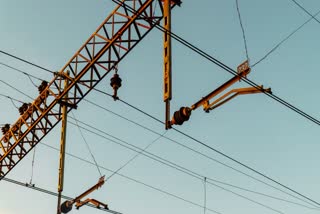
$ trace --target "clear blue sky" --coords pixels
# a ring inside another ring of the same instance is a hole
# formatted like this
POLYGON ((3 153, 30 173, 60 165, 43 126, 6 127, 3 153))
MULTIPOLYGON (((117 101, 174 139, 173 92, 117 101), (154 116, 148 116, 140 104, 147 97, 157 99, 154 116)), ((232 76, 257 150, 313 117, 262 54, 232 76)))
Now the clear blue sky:
MULTIPOLYGON (((309 121, 263 94, 240 96, 208 114, 199 109, 193 113, 189 121, 178 129, 287 185, 320 203, 319 184, 319 126, 309 121)), ((61 0, 49 1, 32 0, 28 1, 0 0, 0 49, 56 71, 62 68, 69 59, 115 7, 111 0, 61 0)), ((318 94, 320 89, 319 54, 320 24, 313 19, 254 68, 248 77, 255 82, 271 88, 275 94, 320 120, 318 94)), ((244 45, 235 0, 219 1, 215 0, 193 1, 185 0, 180 8, 173 10, 172 31, 234 69, 246 59, 244 45)), ((119 64, 119 73, 123 81, 118 94, 121 98, 160 119, 164 119, 164 104, 162 100, 162 33, 155 29, 119 64)), ((311 17, 290 0, 278 0, 260 1, 238 0, 247 40, 249 57, 252 65, 259 60, 283 39, 311 17)), ((110 209, 126 214, 151 213, 179 213, 188 214, 203 213, 203 208, 193 205, 117 175, 115 175, 100 189, 89 196, 109 204, 110 209)), ((172 112, 183 106, 189 106, 233 76, 173 40, 173 89, 172 112)), ((206 177, 307 206, 311 205, 269 187, 173 143, 162 137, 150 147, 148 151, 180 165, 206 177)), ((200 205, 204 204, 204 181, 191 177, 141 155, 119 173, 200 205)), ((238 213, 255 214, 283 213, 288 214, 318 214, 320 209, 313 209, 255 194, 231 187, 219 184, 227 189, 265 205, 274 211, 226 191, 208 184, 206 206, 223 214, 234 214, 238 213)), ((142 149, 159 136, 83 101, 74 113, 76 118, 142 149)), ((9 183, 0 181, 0 214, 32 214, 55 213, 57 201, 55 197, 9 183)), ((136 154, 108 140, 83 130, 84 135, 99 165, 115 171, 136 154)), ((94 166, 67 155, 64 194, 73 198, 98 181, 99 174, 94 166)), ((40 144, 36 148, 33 181, 35 186, 56 192, 58 173, 58 152, 40 144)), ((93 91, 87 99, 159 133, 166 131, 162 125, 123 104, 93 91)), ((165 136, 270 184, 277 186, 170 129, 165 136)), ((33 97, 39 93, 26 76, 0 65, 0 80, 7 82, 33 97)), ((69 124, 67 134, 67 151, 89 161, 93 161, 77 127, 69 124)), ((31 152, 6 177, 28 183, 31 176, 32 156, 31 152)), ((20 115, 8 98, 0 97, 0 124, 15 122, 20 115)), ((1 54, 0 61, 43 79, 52 80, 50 74, 1 54)), ((60 130, 60 124, 41 142, 59 148, 60 130)), ((0 93, 30 103, 29 98, 0 83, 0 93)), ((312 15, 320 10, 320 2, 316 0, 298 0, 312 15)), ((107 76, 97 87, 102 90, 112 94, 109 84, 111 76, 107 76)), ((86 207, 71 212, 82 214, 95 214, 104 212, 86 207)), ((233 87, 249 87, 243 81, 233 87)), ((111 174, 101 169, 106 176, 111 174)), ((37 85, 41 82, 34 80, 37 85)))

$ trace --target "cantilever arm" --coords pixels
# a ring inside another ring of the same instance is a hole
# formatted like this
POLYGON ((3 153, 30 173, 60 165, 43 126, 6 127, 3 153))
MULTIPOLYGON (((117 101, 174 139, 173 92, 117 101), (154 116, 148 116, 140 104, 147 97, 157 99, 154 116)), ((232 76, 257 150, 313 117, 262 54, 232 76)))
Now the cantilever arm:
POLYGON ((220 106, 234 98, 239 95, 251 94, 269 92, 267 93, 271 93, 271 88, 264 89, 262 85, 258 88, 253 87, 241 88, 233 89, 223 95, 222 96, 211 103, 210 104, 208 99, 203 105, 204 109, 204 111, 208 112, 220 106))
POLYGON ((75 206, 76 206, 77 210, 78 209, 84 205, 88 204, 89 203, 90 203, 97 207, 98 208, 100 208, 100 206, 104 207, 105 209, 109 209, 107 204, 105 204, 99 201, 94 199, 89 198, 87 199, 86 200, 77 202, 75 206))

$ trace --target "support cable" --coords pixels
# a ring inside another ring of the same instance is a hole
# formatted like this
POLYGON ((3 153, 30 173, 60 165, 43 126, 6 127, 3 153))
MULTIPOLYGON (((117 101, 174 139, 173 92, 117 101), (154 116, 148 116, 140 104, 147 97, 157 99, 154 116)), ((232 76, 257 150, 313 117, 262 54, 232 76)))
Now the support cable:
MULTIPOLYGON (((68 122, 78 127, 107 140, 122 146, 135 152, 138 153, 136 156, 129 161, 122 167, 113 173, 108 179, 118 172, 118 171, 126 166, 136 157, 141 154, 158 162, 176 170, 184 173, 190 176, 200 180, 204 178, 210 180, 211 182, 206 181, 209 184, 216 187, 228 192, 236 195, 249 201, 262 206, 266 208, 270 209, 270 207, 259 202, 257 202, 251 199, 239 194, 235 194, 234 192, 220 186, 217 183, 234 188, 244 191, 256 194, 262 196, 289 203, 297 205, 306 208, 314 210, 315 208, 310 207, 291 201, 254 191, 241 187, 224 182, 216 180, 217 179, 208 178, 204 176, 176 164, 151 153, 145 151, 146 149, 142 149, 122 140, 104 132, 96 128, 74 118, 70 117, 72 119, 91 128, 108 135, 131 146, 132 147, 124 146, 124 145, 101 135, 77 124, 72 122, 68 122), (135 149, 130 148, 134 147, 135 149)), ((165 132, 152 142, 153 143, 162 137, 164 137, 165 132)), ((44 145, 52 149, 56 149, 44 143, 44 145)), ((96 163, 89 163, 97 167, 96 163)), ((272 211, 275 211, 275 209, 271 208, 272 211)), ((102 166, 97 166, 100 168, 102 166)))
POLYGON ((21 58, 9 53, 2 50, 0 50, 0 54, 1 53, 5 55, 9 56, 25 63, 33 66, 48 72, 52 74, 54 74, 54 72, 50 70, 38 65, 27 60, 21 58))
POLYGON ((30 185, 34 185, 33 182, 34 168, 35 158, 36 152, 36 148, 34 148, 33 153, 32 161, 31 166, 31 175, 29 183, 30 185))
POLYGON ((0 82, 4 84, 18 92, 31 99, 32 101, 33 99, 33 98, 27 94, 17 88, 6 82, 0 79, 0 82))
MULTIPOLYGON (((182 134, 198 143, 208 148, 217 153, 218 153, 227 158, 256 173, 269 180, 298 195, 320 206, 320 203, 300 193, 285 185, 284 185, 277 181, 264 174, 259 172, 248 166, 215 149, 194 138, 184 133, 182 134)), ((175 34, 171 32, 168 32, 169 35, 182 44, 183 44, 189 48, 205 58, 231 74, 236 76, 238 75, 236 71, 221 62, 208 54, 175 34)), ((265 92, 264 93, 268 96, 273 99, 307 119, 319 125, 320 125, 320 121, 289 103, 276 95, 265 92)), ((260 86, 249 79, 240 77, 242 80, 248 84, 260 90, 260 86)), ((160 25, 155 26, 161 31, 166 32, 160 25)), ((136 13, 134 9, 128 6, 127 5, 128 10, 132 9, 133 13, 136 13)), ((112 0, 117 3, 123 3, 118 0, 112 0)), ((178 132, 183 133, 175 129, 178 132)), ((16 59, 17 57, 12 56, 16 59)), ((0 52, 4 52, 0 50, 0 52)), ((143 17, 143 15, 140 16, 143 17)), ((40 66, 35 66, 38 67, 40 66)))
MULTIPOLYGON (((128 179, 135 182, 151 188, 171 196, 175 198, 179 199, 192 204, 212 212, 220 214, 219 213, 221 212, 218 212, 202 205, 197 204, 193 202, 172 194, 172 193, 167 192, 156 187, 151 186, 142 182, 129 177, 125 175, 119 173, 115 171, 109 169, 102 166, 100 166, 101 168, 115 173, 120 176, 128 179)), ((207 182, 207 183, 225 191, 226 191, 235 195, 246 200, 248 200, 253 203, 261 206, 268 209, 273 211, 277 213, 284 214, 284 213, 278 210, 266 205, 249 198, 245 196, 230 190, 219 185, 215 184, 211 182, 207 182)), ((92 165, 94 165, 95 164, 91 162, 79 157, 69 153, 66 154, 70 156, 82 161, 83 161, 92 165)), ((50 146, 46 144, 41 143, 41 145, 43 145, 58 151, 57 148, 50 146)))
MULTIPOLYGON (((195 46, 190 43, 176 34, 172 32, 168 31, 158 23, 154 23, 157 24, 156 28, 163 32, 167 32, 170 36, 180 43, 187 47, 199 55, 210 61, 229 73, 235 76, 236 76, 240 75, 236 71, 228 66, 207 53, 195 46)), ((263 91, 264 94, 278 102, 283 105, 307 119, 317 124, 318 125, 320 125, 320 121, 305 112, 294 106, 288 102, 279 97, 274 94, 268 93, 270 92, 263 91)), ((240 77, 241 81, 242 80, 253 87, 259 90, 261 90, 261 89, 260 85, 245 77, 240 77)), ((126 6, 128 10, 133 13, 137 13, 136 12, 132 7, 128 6, 126 6)), ((120 5, 123 3, 119 0, 111 0, 114 2, 120 5)), ((140 15, 140 17, 145 18, 146 18, 144 15, 140 15)), ((319 206, 320 204, 320 203, 316 202, 319 206)))
POLYGON ((311 16, 311 18, 318 22, 320 25, 320 23, 319 19, 318 19, 307 10, 300 4, 295 0, 290 0, 293 2, 301 9, 310 16, 311 16))
POLYGON ((268 52, 259 60, 256 62, 251 66, 252 68, 254 67, 263 61, 271 54, 277 49, 285 42, 296 33, 301 29, 308 23, 313 19, 320 14, 320 9, 318 12, 313 15, 311 15, 312 17, 307 20, 297 28, 294 30, 283 39, 277 44, 268 52))
POLYGON ((100 175, 101 178, 103 176, 100 170, 99 166, 97 162, 89 145, 86 139, 83 134, 82 130, 79 125, 78 122, 78 121, 75 116, 73 112, 71 111, 72 114, 75 122, 75 124, 77 127, 83 140, 84 141, 88 151, 89 151, 90 155, 91 155, 92 159, 94 162, 98 172, 100 175))
POLYGON ((208 178, 204 177, 204 214, 206 214, 206 210, 207 196, 207 189, 206 185, 207 183, 206 179, 208 178))
POLYGON ((167 131, 166 131, 160 136, 159 136, 151 142, 144 148, 142 149, 137 153, 123 165, 119 168, 112 174, 105 179, 105 181, 108 181, 109 180, 116 174, 121 170, 128 165, 135 159, 143 153, 151 146, 165 135, 167 131))
MULTIPOLYGON (((153 186, 138 180, 118 172, 116 174, 121 177, 136 183, 144 186, 161 193, 165 195, 169 196, 195 206, 200 208, 203 209, 203 205, 201 205, 193 201, 191 201, 182 197, 166 191, 160 188, 156 187, 153 186)), ((67 155, 74 158, 89 164, 94 166, 96 164, 85 159, 78 156, 74 155, 70 153, 66 153, 66 155, 67 155)), ((58 149, 54 147, 44 143, 41 143, 39 144, 54 150, 59 151, 58 149)), ((99 167, 104 170, 108 171, 112 173, 117 172, 114 170, 112 170, 100 165, 99 167)), ((218 214, 222 214, 222 213, 217 211, 210 208, 207 208, 208 211, 218 214)))
MULTIPOLYGON (((24 183, 16 180, 4 177, 4 178, 1 179, 3 180, 10 183, 21 186, 29 188, 33 190, 34 190, 50 195, 57 197, 58 195, 57 193, 47 190, 46 189, 37 187, 33 185, 27 184, 29 183, 24 183)), ((122 213, 110 210, 100 207, 96 207, 95 205, 91 204, 86 204, 86 206, 97 209, 114 214, 122 214, 122 213)), ((74 199, 68 196, 62 195, 62 198, 68 200, 72 200, 74 199)))
MULTIPOLYGON (((247 176, 266 185, 278 190, 284 193, 293 197, 309 204, 312 205, 311 203, 286 192, 267 183, 245 173, 230 166, 210 157, 199 152, 178 142, 164 136, 164 138, 168 139, 186 148, 188 148, 193 151, 206 157, 216 162, 247 176)), ((142 113, 147 114, 145 115, 150 116, 158 121, 158 122, 163 123, 162 121, 148 114, 136 107, 124 101, 122 101, 126 104, 142 113)), ((140 148, 121 140, 121 139, 111 136, 112 137, 126 144, 139 149, 141 150, 140 148)), ((83 127, 80 127, 83 129, 99 136, 103 137, 101 135, 91 131, 83 127)), ((91 128, 98 130, 98 129, 82 122, 82 124, 84 124, 90 127, 91 128)), ((284 201, 295 204, 299 205, 298 203, 292 202, 286 200, 282 200, 284 201)), ((118 144, 120 145, 132 150, 133 149, 122 144, 118 144)), ((101 91, 102 93, 112 97, 112 95, 106 93, 101 91)), ((77 122, 81 123, 81 121, 77 120, 76 119, 71 117, 72 119, 77 121, 77 122)), ((117 142, 107 138, 106 139, 108 140, 115 143, 117 142)), ((76 126, 80 126, 76 124, 74 124, 76 123, 68 122, 76 126)), ((101 132, 105 134, 107 134, 106 133, 100 130, 99 131, 101 132)), ((157 135, 161 136, 161 133, 157 135)), ((246 190, 243 187, 242 190, 246 190)), ((156 134, 157 132, 152 131, 156 134)), ((132 151, 139 152, 135 150, 134 150, 132 151)), ((153 159, 157 161, 159 160, 153 159)), ((268 195, 262 194, 266 196, 268 195)), ((153 155, 152 153, 149 154, 153 155)), ((146 156, 149 157, 150 159, 150 156, 146 156)), ((156 156, 156 157, 160 158, 157 156, 156 156)), ((309 208, 311 207, 306 207, 309 208)))
POLYGON ((238 0, 236 0, 236 6, 239 20, 241 29, 242 30, 242 34, 245 48, 246 57, 249 64, 250 67, 250 61, 248 51, 247 43, 244 27, 242 21, 241 15, 239 7, 239 3, 238 0))

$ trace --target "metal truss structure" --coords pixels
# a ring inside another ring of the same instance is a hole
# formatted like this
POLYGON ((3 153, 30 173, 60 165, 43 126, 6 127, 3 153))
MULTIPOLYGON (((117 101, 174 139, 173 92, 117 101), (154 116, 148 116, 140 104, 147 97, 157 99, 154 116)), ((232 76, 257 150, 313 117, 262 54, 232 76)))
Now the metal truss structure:
MULTIPOLYGON (((0 140, 0 179, 6 176, 59 122, 62 117, 62 106, 65 105, 68 112, 76 108, 79 102, 110 72, 114 69, 123 58, 160 22, 163 17, 163 2, 160 0, 121 0, 121 2, 69 61, 54 77, 41 92, 39 96, 29 105, 23 113, 4 135, 0 140), (69 81, 66 87, 63 85, 65 80, 69 81)), ((174 7, 177 1, 172 1, 171 6, 174 7)))

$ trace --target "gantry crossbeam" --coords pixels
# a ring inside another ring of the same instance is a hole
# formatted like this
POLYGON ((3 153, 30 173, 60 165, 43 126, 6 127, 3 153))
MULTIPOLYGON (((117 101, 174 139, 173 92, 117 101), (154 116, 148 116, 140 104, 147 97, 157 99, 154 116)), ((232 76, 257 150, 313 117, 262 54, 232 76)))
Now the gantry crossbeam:
MULTIPOLYGON (((121 2, 90 37, 85 43, 74 55, 66 65, 59 71, 48 85, 11 127, 0 140, 0 179, 6 176, 26 155, 30 151, 53 129, 61 119, 62 115, 62 105, 67 105, 68 111, 76 108, 78 104, 108 73, 112 71, 119 62, 160 22, 163 17, 163 4, 161 0, 122 0, 121 2), (63 87, 65 78, 68 82, 67 87, 63 87), (66 75, 68 70, 70 74, 66 75), (69 95, 66 99, 67 92, 69 95)), ((173 1, 172 7, 176 5, 173 1)))

